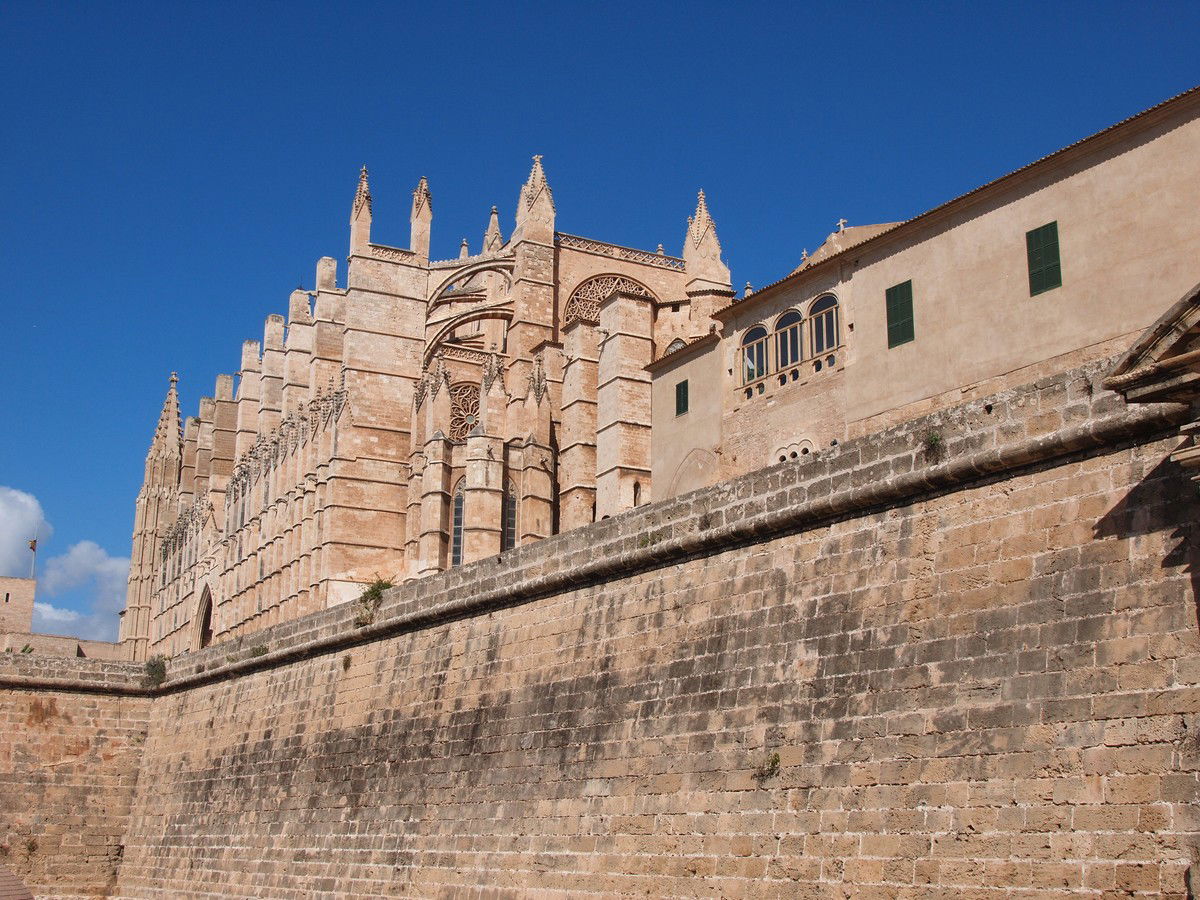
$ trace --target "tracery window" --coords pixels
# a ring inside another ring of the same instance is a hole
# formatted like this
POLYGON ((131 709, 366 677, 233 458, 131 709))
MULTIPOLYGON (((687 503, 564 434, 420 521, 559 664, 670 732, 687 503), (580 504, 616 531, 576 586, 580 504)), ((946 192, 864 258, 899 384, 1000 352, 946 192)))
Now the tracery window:
POLYGON ((449 436, 452 441, 464 441, 479 422, 480 388, 475 384, 463 382, 450 386, 450 432, 449 436))
POLYGON ((576 288, 567 301, 564 311, 564 324, 569 324, 578 319, 598 323, 600 304, 616 291, 647 297, 653 296, 647 288, 631 279, 615 275, 600 275, 588 279, 576 288))
POLYGON ((781 370, 795 365, 802 360, 802 345, 801 341, 802 315, 797 310, 790 310, 780 317, 776 324, 776 349, 777 369, 781 370))
POLYGON ((767 341, 768 335, 766 329, 761 326, 755 326, 747 331, 743 337, 741 345, 742 355, 743 384, 747 384, 765 376, 767 372, 767 341))
POLYGON ((818 356, 836 348, 839 344, 838 301, 833 295, 825 295, 814 302, 809 311, 810 328, 812 335, 813 355, 818 356))
POLYGON ((451 539, 450 553, 452 566, 461 565, 463 553, 464 505, 464 492, 463 481, 460 480, 453 494, 452 508, 451 539))
POLYGON ((517 500, 515 484, 509 479, 506 484, 502 500, 502 517, 501 550, 505 551, 516 547, 517 527, 517 500))

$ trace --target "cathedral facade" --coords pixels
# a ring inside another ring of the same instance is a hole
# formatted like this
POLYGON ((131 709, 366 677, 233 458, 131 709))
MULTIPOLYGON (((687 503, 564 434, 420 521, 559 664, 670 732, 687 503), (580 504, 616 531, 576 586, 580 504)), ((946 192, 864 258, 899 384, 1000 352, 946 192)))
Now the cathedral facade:
POLYGON ((837 226, 821 246, 776 283, 735 294, 703 192, 688 222, 682 256, 632 249, 556 231, 554 199, 539 156, 519 194, 514 231, 506 238, 493 207, 478 253, 441 261, 429 260, 432 197, 424 178, 413 193, 410 246, 404 250, 371 241, 372 202, 365 168, 352 203, 348 268, 342 283, 332 257, 318 261, 315 290, 292 293, 287 317, 268 316, 262 342, 245 342, 238 374, 218 376, 215 391, 182 426, 172 375, 137 502, 129 591, 120 634, 132 659, 187 651, 358 598, 368 583, 418 578, 508 551, 630 509, 773 465, 805 465, 841 443, 1125 352, 1151 323, 1195 285, 1200 246, 1200 89, 1194 89, 904 222, 837 226))
POLYGON ((197 413, 181 423, 175 374, 171 378, 137 498, 127 607, 122 616, 121 639, 132 659, 176 654, 356 598, 370 581, 410 579, 509 550, 650 500, 650 363, 670 347, 680 347, 715 329, 714 312, 735 296, 703 193, 688 223, 682 257, 632 249, 556 231, 553 194, 538 156, 517 202, 515 229, 506 239, 493 206, 478 254, 464 241, 458 259, 429 259, 433 200, 423 177, 413 194, 409 248, 391 247, 371 241, 372 200, 365 166, 351 207, 349 263, 342 284, 332 257, 317 262, 315 289, 292 292, 287 316, 269 315, 262 340, 244 343, 237 375, 221 375, 197 413))

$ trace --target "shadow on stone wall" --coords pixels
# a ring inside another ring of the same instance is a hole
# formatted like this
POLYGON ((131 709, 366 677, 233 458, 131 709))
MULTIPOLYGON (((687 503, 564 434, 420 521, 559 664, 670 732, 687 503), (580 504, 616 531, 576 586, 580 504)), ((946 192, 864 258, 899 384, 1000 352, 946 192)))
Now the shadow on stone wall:
POLYGON ((1162 534, 1165 549, 1160 568, 1173 569, 1182 568, 1190 577, 1198 629, 1200 624, 1200 536, 1197 532, 1200 518, 1200 488, 1187 477, 1181 466, 1165 458, 1128 492, 1125 497, 1095 523, 1094 534, 1097 539, 1109 538, 1133 539, 1162 534))

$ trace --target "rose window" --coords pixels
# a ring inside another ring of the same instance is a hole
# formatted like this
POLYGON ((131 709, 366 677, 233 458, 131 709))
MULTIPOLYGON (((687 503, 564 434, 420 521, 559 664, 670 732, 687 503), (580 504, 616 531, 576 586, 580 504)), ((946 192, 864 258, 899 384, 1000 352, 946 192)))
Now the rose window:
POLYGON ((478 385, 467 383, 458 383, 450 386, 450 440, 463 442, 479 422, 480 389, 478 385))

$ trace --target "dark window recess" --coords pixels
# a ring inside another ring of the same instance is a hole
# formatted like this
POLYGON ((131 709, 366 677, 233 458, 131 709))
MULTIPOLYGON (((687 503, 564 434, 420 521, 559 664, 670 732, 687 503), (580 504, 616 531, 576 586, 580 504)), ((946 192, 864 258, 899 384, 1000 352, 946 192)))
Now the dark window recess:
POLYGON ((915 337, 913 313, 912 282, 910 280, 887 289, 886 294, 886 311, 889 348, 913 341, 915 337))
POLYGON ((684 380, 677 383, 675 389, 675 412, 676 416, 682 415, 688 412, 689 405, 688 380, 684 380))
POLYGON ((516 534, 517 500, 514 486, 510 481, 502 498, 502 522, 501 545, 502 551, 511 549, 516 546, 516 534))
POLYGON ((1029 231, 1026 235, 1029 275, 1030 297, 1041 293, 1061 286, 1062 282, 1057 225, 1056 221, 1029 231))
POLYGON ((452 505, 451 542, 451 566, 457 566, 462 564, 463 548, 464 513, 464 492, 460 486, 454 495, 452 505))

